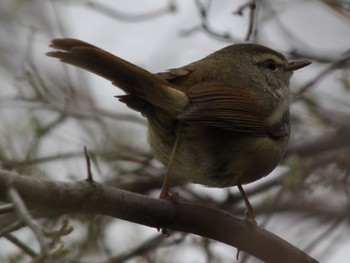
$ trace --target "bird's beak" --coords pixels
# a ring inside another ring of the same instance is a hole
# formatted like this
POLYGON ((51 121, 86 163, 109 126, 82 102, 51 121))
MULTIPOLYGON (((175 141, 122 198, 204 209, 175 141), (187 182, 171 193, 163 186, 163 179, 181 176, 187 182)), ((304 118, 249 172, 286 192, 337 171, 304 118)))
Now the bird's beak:
POLYGON ((294 71, 302 68, 311 64, 312 62, 309 60, 300 60, 298 61, 290 61, 287 66, 287 71, 294 71))

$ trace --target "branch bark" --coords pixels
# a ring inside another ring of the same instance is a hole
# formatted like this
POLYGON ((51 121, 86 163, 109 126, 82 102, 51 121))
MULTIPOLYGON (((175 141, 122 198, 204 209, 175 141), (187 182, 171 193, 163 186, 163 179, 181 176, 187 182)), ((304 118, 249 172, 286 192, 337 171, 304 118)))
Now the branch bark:
POLYGON ((169 201, 157 199, 95 183, 91 183, 84 181, 74 183, 43 180, 21 175, 0 169, 0 201, 7 201, 7 193, 10 186, 16 189, 28 208, 37 211, 42 211, 46 214, 86 213, 106 215, 155 228, 163 228, 195 234, 222 242, 235 247, 252 255, 266 262, 287 262, 318 262, 299 249, 273 234, 244 220, 236 218, 226 212, 208 207, 183 202, 173 203, 169 201))

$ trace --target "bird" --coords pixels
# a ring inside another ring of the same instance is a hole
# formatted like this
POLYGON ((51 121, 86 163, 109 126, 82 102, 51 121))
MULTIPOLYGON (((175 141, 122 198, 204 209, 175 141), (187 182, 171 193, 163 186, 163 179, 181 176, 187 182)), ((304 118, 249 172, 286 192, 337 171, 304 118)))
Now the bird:
POLYGON ((254 210, 241 186, 255 181, 267 175, 279 164, 288 144, 290 134, 289 89, 289 81, 294 71, 311 64, 310 60, 289 61, 280 53, 263 45, 247 43, 233 44, 223 48, 199 60, 178 68, 174 68, 158 73, 152 73, 138 66, 84 41, 71 38, 52 39, 50 47, 56 49, 46 54, 64 62, 86 70, 103 77, 126 93, 116 97, 130 108, 142 114, 148 120, 148 140, 152 151, 156 159, 166 166, 167 170, 160 193, 161 199, 171 199, 169 188, 174 178, 183 178, 190 182, 210 187, 225 188, 237 185, 246 206, 246 218, 255 220, 254 210))

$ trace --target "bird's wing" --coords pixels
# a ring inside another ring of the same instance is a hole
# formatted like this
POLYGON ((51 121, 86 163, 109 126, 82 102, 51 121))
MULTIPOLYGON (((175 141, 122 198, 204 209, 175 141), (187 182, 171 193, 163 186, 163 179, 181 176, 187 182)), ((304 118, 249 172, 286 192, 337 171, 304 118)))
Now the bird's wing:
POLYGON ((193 105, 184 113, 177 117, 179 120, 185 123, 197 124, 215 127, 236 132, 247 133, 257 136, 272 136, 281 137, 289 134, 289 129, 286 124, 287 120, 285 114, 275 115, 279 118, 274 120, 274 109, 261 98, 257 98, 256 94, 253 94, 246 89, 238 88, 234 86, 213 82, 204 82, 189 88, 188 95, 193 105))

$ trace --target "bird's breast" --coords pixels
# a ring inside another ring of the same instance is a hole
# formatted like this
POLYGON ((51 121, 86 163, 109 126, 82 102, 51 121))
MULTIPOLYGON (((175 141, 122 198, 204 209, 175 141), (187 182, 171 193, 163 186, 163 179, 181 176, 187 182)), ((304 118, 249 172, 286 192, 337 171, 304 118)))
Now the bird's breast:
MULTIPOLYGON (((268 137, 259 137, 245 134, 241 134, 210 127, 199 126, 194 125, 183 127, 179 132, 179 142, 170 172, 191 182, 213 187, 227 187, 235 185, 239 182, 243 184, 255 181, 269 174, 279 163, 288 143, 288 137, 276 139, 268 137)), ((166 136, 150 125, 149 128, 149 142, 155 157, 167 167, 170 157, 175 141, 175 135, 170 133, 166 136)))

